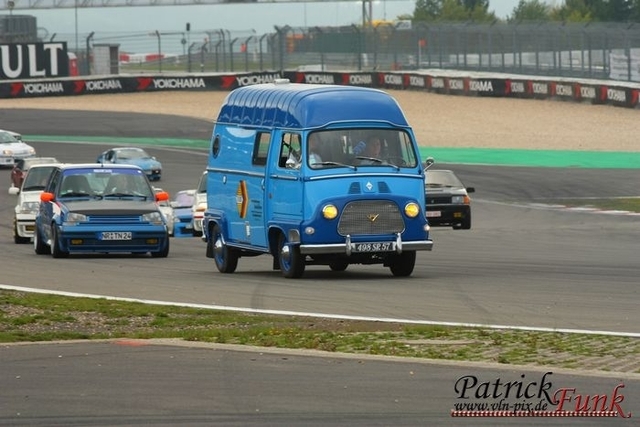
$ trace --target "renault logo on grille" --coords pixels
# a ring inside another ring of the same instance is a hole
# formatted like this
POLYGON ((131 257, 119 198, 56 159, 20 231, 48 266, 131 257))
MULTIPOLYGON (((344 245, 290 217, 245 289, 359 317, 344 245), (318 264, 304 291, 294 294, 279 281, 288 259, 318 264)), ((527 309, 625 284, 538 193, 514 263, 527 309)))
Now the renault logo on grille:
POLYGON ((368 214, 367 218, 368 218, 370 222, 375 222, 379 216, 379 214, 368 214))

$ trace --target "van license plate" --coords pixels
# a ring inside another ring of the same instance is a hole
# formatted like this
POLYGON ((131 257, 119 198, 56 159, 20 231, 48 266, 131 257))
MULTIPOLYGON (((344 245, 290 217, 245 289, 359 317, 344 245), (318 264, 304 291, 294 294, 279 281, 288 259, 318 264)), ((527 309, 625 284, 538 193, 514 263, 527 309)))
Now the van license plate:
POLYGON ((387 252, 393 250, 392 242, 375 242, 371 243, 355 243, 353 246, 353 250, 356 252, 387 252))
POLYGON ((132 233, 130 232, 103 232, 101 235, 101 240, 132 240, 132 233))

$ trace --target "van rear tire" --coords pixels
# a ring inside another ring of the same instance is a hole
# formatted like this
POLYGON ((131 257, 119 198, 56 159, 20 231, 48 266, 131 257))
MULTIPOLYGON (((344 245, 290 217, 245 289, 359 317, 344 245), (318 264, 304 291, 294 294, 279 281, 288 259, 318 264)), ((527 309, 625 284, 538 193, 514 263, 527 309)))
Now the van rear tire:
POLYGON ((219 225, 215 225, 212 231, 211 239, 213 246, 213 257, 217 268, 219 272, 227 274, 234 273, 237 267, 239 257, 236 250, 227 246, 224 242, 221 229, 219 225))
POLYGON ((299 278, 303 275, 305 268, 304 258, 300 252, 300 249, 298 245, 289 245, 285 237, 282 233, 279 238, 278 248, 279 252, 279 257, 280 270, 285 278, 299 278))

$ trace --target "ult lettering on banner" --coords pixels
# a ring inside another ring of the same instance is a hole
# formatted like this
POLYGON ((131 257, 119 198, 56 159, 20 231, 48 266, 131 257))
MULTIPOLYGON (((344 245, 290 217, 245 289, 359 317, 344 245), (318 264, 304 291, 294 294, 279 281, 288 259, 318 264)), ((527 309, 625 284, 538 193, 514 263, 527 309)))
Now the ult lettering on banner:
POLYGON ((66 42, 50 42, 48 43, 0 44, 0 79, 4 80, 38 78, 57 77, 69 77, 69 61, 66 42))

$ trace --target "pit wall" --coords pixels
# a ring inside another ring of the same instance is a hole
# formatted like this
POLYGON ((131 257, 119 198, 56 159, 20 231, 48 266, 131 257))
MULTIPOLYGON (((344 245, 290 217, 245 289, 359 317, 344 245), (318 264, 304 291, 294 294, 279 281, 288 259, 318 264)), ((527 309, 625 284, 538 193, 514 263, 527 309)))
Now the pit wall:
POLYGON ((150 92, 171 90, 200 91, 229 91, 242 86, 272 82, 283 77, 297 83, 350 85, 399 90, 413 90, 452 95, 519 98, 532 99, 549 99, 633 108, 639 107, 640 84, 605 80, 589 80, 517 75, 463 72, 436 69, 405 72, 300 72, 296 71, 243 73, 221 73, 120 75, 86 78, 79 77, 0 81, 0 98, 25 98, 59 96, 76 96, 90 94, 150 92))

